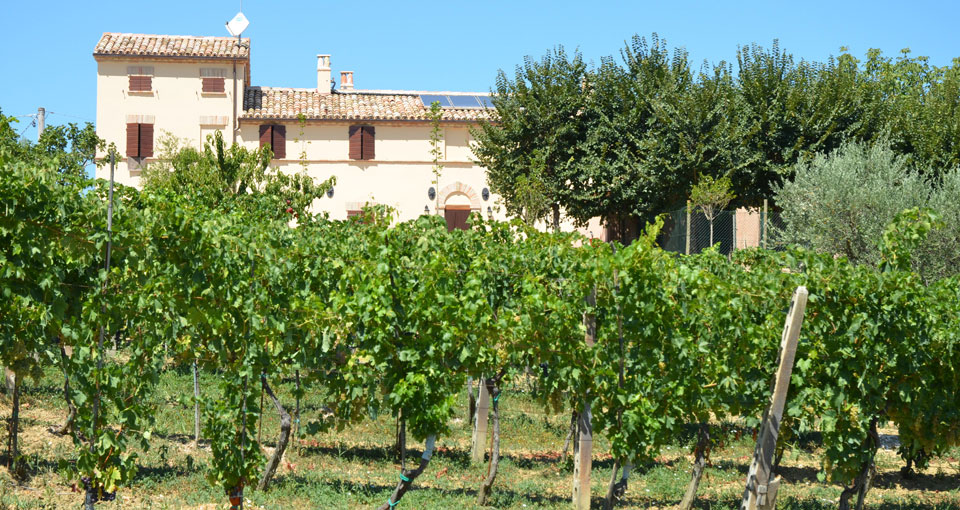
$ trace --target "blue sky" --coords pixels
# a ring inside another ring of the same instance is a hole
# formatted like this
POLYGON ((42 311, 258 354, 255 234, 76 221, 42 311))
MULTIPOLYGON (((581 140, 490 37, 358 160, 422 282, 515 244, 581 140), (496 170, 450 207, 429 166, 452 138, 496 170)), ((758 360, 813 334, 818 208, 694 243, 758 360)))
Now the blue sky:
MULTIPOLYGON (((960 54, 960 2, 937 1, 783 2, 773 0, 742 2, 672 1, 668 2, 556 1, 419 2, 259 0, 243 0, 243 10, 252 23, 244 35, 252 38, 252 82, 258 86, 316 87, 315 54, 330 53, 335 78, 341 70, 354 70, 356 88, 485 91, 491 87, 498 69, 512 70, 527 55, 538 57, 557 44, 579 49, 589 61, 616 54, 633 34, 647 35, 656 32, 672 46, 685 46, 694 62, 734 60, 738 45, 757 43, 768 47, 774 38, 795 57, 821 61, 847 45, 854 54, 862 57, 868 48, 879 48, 889 55, 897 55, 902 48, 910 47, 915 55, 927 55, 935 65, 947 65, 960 54)), ((6 2, 4 30, 0 32, 0 107, 5 115, 29 115, 42 105, 49 111, 48 124, 94 121, 96 104, 96 66, 91 52, 103 31, 191 35, 227 35, 223 24, 241 8, 239 0, 173 0, 146 2, 99 0, 95 2, 35 1, 6 2)), ((24 117, 18 129, 24 130, 31 119, 24 117)), ((28 128, 25 135, 35 137, 36 128, 28 128)))

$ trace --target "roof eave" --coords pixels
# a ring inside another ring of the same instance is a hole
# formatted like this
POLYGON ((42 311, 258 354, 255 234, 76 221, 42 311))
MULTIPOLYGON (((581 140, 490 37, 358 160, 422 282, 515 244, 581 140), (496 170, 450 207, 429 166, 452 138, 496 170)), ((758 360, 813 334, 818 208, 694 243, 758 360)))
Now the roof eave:
POLYGON ((123 59, 126 58, 145 58, 163 60, 214 60, 237 61, 249 61, 249 55, 245 56, 216 56, 194 55, 161 55, 136 53, 122 54, 93 52, 94 59, 109 58, 123 59))
MULTIPOLYGON (((341 117, 305 117, 306 122, 331 123, 356 122, 396 122, 419 123, 429 124, 433 121, 429 119, 411 118, 373 118, 341 117)), ((241 115, 238 119, 240 122, 269 121, 283 121, 298 122, 299 118, 295 116, 260 116, 258 117, 241 115)), ((440 124, 472 124, 491 119, 441 119, 440 124)))

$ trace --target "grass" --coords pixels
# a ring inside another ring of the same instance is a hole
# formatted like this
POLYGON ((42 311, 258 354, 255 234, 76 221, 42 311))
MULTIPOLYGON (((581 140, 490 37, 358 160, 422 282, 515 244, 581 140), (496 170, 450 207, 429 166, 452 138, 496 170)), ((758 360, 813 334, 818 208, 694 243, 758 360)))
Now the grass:
MULTIPOLYGON (((387 415, 338 431, 323 433, 292 443, 272 487, 266 492, 246 491, 247 507, 270 509, 299 508, 349 509, 374 507, 386 500, 396 483, 400 467, 391 450, 395 422, 387 415)), ((210 453, 208 445, 192 446, 193 409, 182 396, 193 394, 190 371, 165 372, 151 399, 156 405, 156 428, 150 451, 140 452, 141 469, 132 487, 120 489, 117 500, 102 507, 122 509, 226 509, 224 494, 208 484, 204 476, 210 453)), ((569 509, 573 464, 560 456, 570 414, 549 412, 528 397, 521 387, 509 387, 501 400, 503 458, 489 506, 504 509, 569 509)), ((0 469, 0 508, 46 509, 79 508, 82 498, 60 474, 58 464, 73 459, 72 441, 47 433, 47 427, 59 423, 66 412, 59 375, 53 370, 38 382, 26 381, 23 391, 20 440, 29 478, 17 485, 5 467, 0 469)), ((451 422, 452 434, 438 439, 438 451, 428 469, 402 501, 401 508, 432 510, 475 507, 476 493, 487 465, 470 465, 469 456, 471 431, 466 422, 466 395, 459 415, 451 422)), ((892 449, 878 452, 878 478, 868 497, 868 508, 883 510, 916 509, 960 509, 960 451, 954 450, 908 481, 898 474, 903 463, 892 449)), ((692 458, 689 442, 682 440, 664 450, 654 464, 636 467, 621 508, 670 508, 678 503, 689 479, 692 458)), ((778 497, 778 508, 812 510, 835 508, 842 487, 818 482, 819 445, 814 442, 786 452, 781 471, 785 481, 778 497)), ((697 508, 737 510, 754 445, 749 434, 714 451, 699 490, 697 508)), ((603 437, 595 437, 592 489, 594 507, 599 508, 613 464, 603 437)), ((280 423, 269 406, 263 422, 263 443, 271 448, 280 423)), ((304 421, 322 407, 322 396, 311 395, 303 401, 304 421)), ((291 384, 282 384, 277 388, 284 403, 292 411, 291 384)), ((217 391, 214 375, 201 374, 202 391, 217 391)), ((0 397, 0 418, 10 416, 10 399, 0 397)), ((422 445, 409 440, 410 456, 418 456, 422 445)))

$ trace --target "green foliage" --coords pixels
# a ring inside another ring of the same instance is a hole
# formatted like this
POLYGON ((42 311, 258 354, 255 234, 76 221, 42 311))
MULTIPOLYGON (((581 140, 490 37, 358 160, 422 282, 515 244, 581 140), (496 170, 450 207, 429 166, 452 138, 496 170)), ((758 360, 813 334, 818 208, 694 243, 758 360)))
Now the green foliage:
MULTIPOLYGON (((432 170, 434 175, 433 185, 439 189, 440 176, 444 166, 441 162, 444 158, 442 140, 443 142, 443 130, 440 124, 443 113, 439 101, 434 101, 430 106, 428 113, 428 117, 431 123, 431 128, 429 140, 431 149, 430 153, 433 164, 432 170)), ((437 196, 437 209, 439 212, 439 193, 437 196)))
POLYGON ((699 207, 707 218, 712 222, 718 212, 723 210, 736 196, 731 189, 731 183, 729 178, 725 176, 715 180, 712 176, 704 176, 700 181, 691 188, 690 196, 691 207, 699 207))
POLYGON ((318 185, 305 171, 291 174, 267 168, 273 155, 267 146, 250 151, 238 143, 227 147, 219 130, 206 141, 203 151, 184 145, 184 141, 168 133, 161 137, 158 161, 145 169, 142 178, 145 190, 160 189, 169 190, 188 197, 193 201, 204 203, 211 207, 228 207, 233 203, 263 208, 264 203, 255 199, 257 195, 263 194, 275 198, 274 204, 261 212, 279 218, 310 214, 310 207, 313 201, 322 197, 335 182, 334 177, 318 185))
POLYGON ((812 160, 796 165, 794 178, 775 188, 775 200, 781 208, 784 227, 777 234, 782 242, 799 244, 818 251, 843 255, 853 262, 879 266, 882 258, 880 246, 884 230, 905 209, 928 208, 947 221, 937 222, 924 243, 910 249, 914 254, 912 268, 918 271, 928 282, 955 274, 960 240, 960 224, 956 223, 960 209, 955 198, 960 180, 960 170, 945 172, 938 183, 911 168, 905 157, 897 156, 887 143, 878 145, 849 144, 828 155, 819 155, 812 160))
POLYGON ((526 57, 522 66, 518 65, 512 80, 502 70, 498 74, 492 100, 496 109, 494 120, 480 124, 472 133, 477 141, 474 153, 479 163, 486 168, 491 191, 500 195, 509 214, 540 220, 545 218, 540 203, 545 200, 553 214, 552 225, 557 226, 560 205, 564 202, 564 185, 570 166, 580 159, 580 148, 586 135, 586 124, 581 117, 586 112, 588 71, 579 52, 570 55, 560 46, 538 60, 526 57), (517 184, 525 177, 529 183, 533 172, 537 173, 535 181, 544 183, 540 197, 532 209, 525 198, 517 195, 517 184))
MULTIPOLYGON (((371 209, 343 223, 305 214, 295 229, 283 215, 275 215, 278 193, 208 188, 219 200, 163 186, 115 190, 111 270, 104 270, 106 183, 62 176, 55 164, 38 166, 16 160, 1 149, 0 271, 2 361, 30 374, 42 366, 32 354, 53 352, 55 337, 74 352, 62 362, 78 412, 74 474, 104 497, 133 479, 137 462, 132 445, 149 446, 153 413, 146 396, 165 364, 194 359, 217 377, 219 391, 203 397, 205 429, 213 454, 207 478, 223 492, 251 486, 263 459, 254 431, 261 413, 256 386, 302 373, 303 392, 328 395, 329 413, 317 413, 308 432, 387 414, 402 418, 416 439, 447 433, 466 377, 509 377, 528 367, 541 367, 533 396, 550 406, 592 404, 596 432, 606 437, 616 458, 638 461, 654 458, 689 426, 736 419, 754 427, 767 403, 781 329, 793 288, 804 284, 810 292, 784 423, 786 437, 815 429, 822 431, 824 475, 848 484, 871 462, 877 448, 872 425, 891 421, 901 430, 906 455, 939 454, 960 443, 960 414, 956 409, 959 278, 945 278, 929 285, 911 269, 913 258, 939 220, 924 208, 905 211, 887 228, 877 252, 883 271, 826 253, 794 248, 779 252, 739 250, 731 260, 711 250, 694 257, 674 257, 655 246, 659 222, 629 246, 591 242, 575 234, 547 234, 523 224, 488 223, 475 214, 469 230, 448 232, 442 219, 431 215, 391 226, 389 210, 371 209), (120 345, 114 354, 101 344, 100 327, 120 345), (592 317, 597 324, 592 347, 584 340, 592 317)), ((225 168, 242 168, 250 154, 209 152, 223 157, 225 168)), ((722 444, 726 429, 710 435, 722 444)))
POLYGON ((512 81, 501 70, 492 94, 498 117, 475 132, 477 160, 490 171, 491 186, 502 196, 509 214, 523 217, 527 199, 525 181, 537 172, 549 207, 558 215, 561 209, 578 224, 599 216, 615 231, 626 231, 636 219, 647 220, 686 201, 685 191, 703 176, 730 177, 737 205, 758 206, 800 167, 820 154, 832 153, 846 144, 886 142, 895 155, 937 180, 960 164, 960 60, 942 69, 930 65, 925 57, 910 57, 908 50, 894 60, 872 49, 862 61, 845 51, 823 62, 798 61, 775 42, 769 49, 755 45, 739 48, 732 65, 722 61, 692 69, 685 49, 669 50, 665 41, 654 34, 650 42, 636 35, 620 52, 621 59, 603 58, 595 68, 585 65, 578 53, 569 58, 561 49, 550 52, 538 61, 527 56, 512 81))
POLYGON ((97 152, 107 150, 105 141, 97 137, 94 125, 86 122, 82 128, 73 123, 62 125, 47 125, 36 143, 19 138, 13 127, 16 118, 5 117, 0 110, 0 147, 6 150, 13 160, 39 166, 55 166, 60 173, 76 178, 85 176, 86 166, 94 162, 97 152))

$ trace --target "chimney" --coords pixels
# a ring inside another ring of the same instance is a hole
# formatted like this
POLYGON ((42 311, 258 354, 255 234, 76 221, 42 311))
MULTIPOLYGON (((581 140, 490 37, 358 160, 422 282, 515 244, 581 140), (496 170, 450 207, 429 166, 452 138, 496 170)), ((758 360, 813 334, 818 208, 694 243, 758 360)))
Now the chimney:
POLYGON ((341 71, 340 89, 345 91, 354 89, 353 76, 353 71, 341 71))
POLYGON ((332 88, 331 81, 330 54, 317 54, 317 77, 318 83, 317 88, 319 93, 324 94, 329 94, 332 88))

